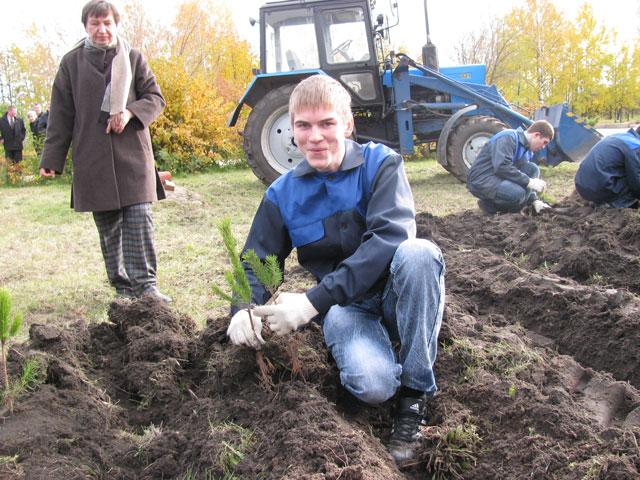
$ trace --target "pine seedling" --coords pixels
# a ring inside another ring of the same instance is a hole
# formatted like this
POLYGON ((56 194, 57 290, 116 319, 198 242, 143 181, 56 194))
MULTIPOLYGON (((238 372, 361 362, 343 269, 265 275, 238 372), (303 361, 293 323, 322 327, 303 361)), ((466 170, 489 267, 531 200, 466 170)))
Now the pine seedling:
POLYGON ((282 282, 283 277, 276 255, 270 255, 266 257, 264 263, 260 259, 253 249, 251 249, 246 251, 242 259, 249 265, 259 281, 264 285, 271 295, 271 299, 275 298, 275 293, 282 282))
POLYGON ((6 347, 8 340, 16 335, 21 325, 23 315, 19 312, 11 317, 12 304, 9 292, 5 288, 0 288, 0 331, 2 375, 4 389, 8 392, 6 397, 8 404, 8 409, 13 414, 13 397, 9 391, 9 381, 6 364, 6 347))
MULTIPOLYGON (((239 308, 246 308, 249 314, 249 320, 253 326, 253 318, 251 305, 252 295, 250 284, 243 267, 238 251, 236 242, 231 231, 231 222, 229 217, 225 217, 216 225, 221 235, 232 266, 232 271, 226 271, 224 274, 226 282, 233 293, 230 295, 224 292, 221 288, 214 284, 212 288, 215 294, 239 308)), ((247 263, 251 266, 257 277, 273 295, 282 278, 282 274, 275 256, 263 264, 253 251, 245 252, 245 257, 248 259, 247 263)), ((263 385, 266 390, 270 390, 273 385, 270 375, 274 369, 272 364, 266 359, 258 347, 256 351, 256 357, 263 385)))
MULTIPOLYGON (((270 255, 265 258, 264 265, 253 249, 245 251, 243 259, 252 269, 258 279, 265 287, 270 292, 271 298, 270 302, 275 300, 275 294, 283 279, 282 271, 275 255, 270 255)), ((298 351, 301 345, 299 337, 293 336, 286 341, 286 350, 290 358, 292 367, 292 376, 301 375, 302 367, 298 355, 298 351)))
POLYGON ((217 223, 217 227, 223 239, 226 250, 232 266, 232 271, 225 271, 224 274, 226 282, 232 291, 231 295, 226 294, 221 288, 214 284, 212 286, 214 293, 232 304, 241 308, 245 305, 251 317, 251 307, 252 293, 250 285, 239 256, 236 242, 231 231, 231 222, 230 217, 226 216, 217 223))

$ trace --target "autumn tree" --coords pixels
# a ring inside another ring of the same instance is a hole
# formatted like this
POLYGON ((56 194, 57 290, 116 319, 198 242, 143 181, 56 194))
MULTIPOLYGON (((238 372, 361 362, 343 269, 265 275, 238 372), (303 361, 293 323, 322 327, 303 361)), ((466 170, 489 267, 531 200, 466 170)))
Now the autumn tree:
POLYGON ((486 83, 491 84, 504 84, 508 78, 513 77, 518 73, 513 68, 515 62, 506 63, 514 53, 513 43, 517 40, 507 31, 505 22, 502 18, 492 17, 487 25, 481 26, 478 30, 465 33, 454 47, 455 56, 454 60, 460 64, 484 64, 486 68, 486 83))
POLYGON ((4 51, 0 51, 0 102, 15 104, 23 115, 35 103, 44 103, 48 102, 60 58, 59 52, 65 50, 61 46, 64 39, 58 34, 50 34, 50 29, 32 24, 24 33, 29 46, 25 49, 19 47, 15 44, 10 45, 4 51))
POLYGON ((516 76, 510 79, 502 87, 510 100, 517 103, 535 106, 547 104, 552 95, 558 69, 558 62, 561 62, 565 53, 567 41, 564 32, 570 28, 570 24, 564 20, 550 0, 526 0, 525 7, 516 7, 505 17, 506 29, 507 34, 518 40, 512 43, 512 52, 506 65, 509 70, 519 72, 516 76))
POLYGON ((625 44, 614 56, 610 67, 607 72, 607 79, 609 86, 605 94, 605 101, 608 111, 608 116, 615 121, 620 121, 629 120, 630 112, 639 107, 638 102, 640 95, 639 89, 637 85, 637 79, 640 72, 640 51, 636 47, 632 53, 625 44))
POLYGON ((247 42, 240 39, 233 22, 229 8, 224 2, 213 2, 209 0, 186 0, 179 6, 173 26, 171 57, 184 59, 184 64, 190 74, 194 75, 200 73, 222 77, 232 85, 245 82, 251 78, 251 69, 256 60, 250 55, 250 48, 247 42))
POLYGON ((580 9, 575 20, 565 34, 567 41, 562 60, 557 63, 556 81, 548 103, 566 102, 571 105, 576 114, 588 116, 595 116, 597 111, 603 107, 603 95, 607 87, 603 84, 605 70, 611 57, 607 52, 612 40, 611 35, 604 26, 599 26, 591 6, 586 2, 580 9))
POLYGON ((131 46, 140 50, 147 59, 153 59, 164 55, 169 50, 170 34, 169 29, 158 22, 150 19, 146 11, 139 0, 128 0, 125 4, 118 30, 120 35, 127 39, 131 46))
POLYGON ((167 102, 165 110, 152 126, 152 140, 161 166, 176 171, 198 171, 223 161, 242 157, 241 140, 237 129, 226 128, 226 120, 252 78, 252 69, 256 61, 247 42, 240 39, 232 21, 230 11, 224 3, 207 1, 187 0, 179 6, 172 29, 169 56, 152 60, 151 64, 167 102))

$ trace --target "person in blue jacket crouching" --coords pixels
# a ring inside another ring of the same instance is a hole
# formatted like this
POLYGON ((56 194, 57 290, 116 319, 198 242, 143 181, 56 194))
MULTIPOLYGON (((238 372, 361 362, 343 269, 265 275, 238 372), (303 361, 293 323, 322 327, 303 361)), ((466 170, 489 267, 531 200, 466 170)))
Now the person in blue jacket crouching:
POLYGON ((575 186, 578 193, 583 199, 594 203, 598 206, 617 208, 636 207, 640 198, 640 127, 636 130, 631 128, 627 132, 609 135, 593 146, 578 168, 575 178, 575 186))
POLYGON ((530 125, 526 131, 519 129, 506 129, 496 134, 484 145, 467 174, 467 189, 478 199, 478 206, 485 214, 508 213, 518 213, 531 204, 536 213, 551 207, 538 198, 537 194, 542 192, 546 187, 546 182, 540 178, 540 169, 533 161, 533 154, 546 147, 554 136, 554 130, 551 124, 544 120, 538 120, 530 125))
POLYGON ((322 324, 325 340, 340 371, 341 384, 354 396, 367 403, 382 403, 396 395, 393 426, 389 446, 390 453, 399 463, 415 456, 415 448, 420 445, 419 426, 424 416, 427 397, 435 395, 437 388, 433 370, 445 299, 444 281, 445 263, 440 249, 431 241, 416 238, 414 202, 401 156, 386 146, 372 143, 361 145, 349 139, 354 127, 349 94, 339 82, 325 75, 315 75, 300 81, 290 97, 289 110, 294 140, 305 157, 298 166, 277 179, 267 190, 255 216, 243 250, 253 249, 261 258, 276 254, 282 268, 293 248, 297 249, 299 263, 316 277, 318 283, 303 293, 284 292, 277 296, 275 305, 264 306, 270 295, 247 267, 255 305, 252 325, 247 310, 232 307, 232 317, 227 333, 232 343, 260 347, 263 318, 277 335, 285 335, 316 319, 322 324), (394 342, 400 342, 399 351, 394 350, 394 342))

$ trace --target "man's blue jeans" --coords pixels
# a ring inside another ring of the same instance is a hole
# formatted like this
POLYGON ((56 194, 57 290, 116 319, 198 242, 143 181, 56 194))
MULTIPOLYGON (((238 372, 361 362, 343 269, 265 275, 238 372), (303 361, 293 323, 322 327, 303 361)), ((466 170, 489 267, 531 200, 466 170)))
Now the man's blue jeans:
POLYGON ((399 245, 390 266, 390 275, 383 292, 365 300, 344 307, 335 305, 325 315, 323 327, 326 342, 338 366, 342 385, 357 398, 368 403, 381 403, 390 398, 401 385, 433 395, 437 389, 433 369, 437 351, 437 340, 441 325, 444 307, 445 291, 444 281, 445 265, 441 250, 433 243, 424 239, 410 239, 399 245), (397 356, 392 343, 398 341, 400 346, 397 356))
MULTIPOLYGON (((520 185, 508 180, 503 180, 499 186, 495 198, 492 200, 482 199, 480 207, 485 211, 492 214, 499 212, 508 213, 518 213, 528 204, 537 199, 535 191, 526 189, 520 185)), ((535 163, 527 162, 518 169, 531 178, 539 178, 540 174, 539 168, 535 163)))

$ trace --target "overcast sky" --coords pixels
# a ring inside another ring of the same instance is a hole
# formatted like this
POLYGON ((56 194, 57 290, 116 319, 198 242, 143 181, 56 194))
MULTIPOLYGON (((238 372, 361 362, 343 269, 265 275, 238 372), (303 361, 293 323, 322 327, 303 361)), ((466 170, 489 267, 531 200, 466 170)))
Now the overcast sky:
MULTIPOLYGON (((511 0, 430 0, 428 4, 431 41, 437 45, 441 66, 452 65, 453 47, 464 33, 476 30, 494 16, 502 16, 515 6, 525 4, 511 0)), ((82 7, 88 0, 3 0, 1 9, 4 28, 0 29, 0 46, 5 47, 14 42, 19 44, 25 28, 34 23, 51 27, 50 31, 60 31, 71 45, 85 34, 80 19, 82 7)), ((615 28, 619 34, 619 41, 632 45, 637 40, 640 21, 638 14, 639 0, 552 0, 567 20, 574 20, 578 9, 586 1, 592 5, 597 19, 609 28, 615 28)), ((392 30, 391 36, 395 43, 408 46, 410 55, 417 55, 426 39, 424 0, 395 0, 399 6, 399 26, 392 30)), ((258 17, 258 10, 265 0, 217 0, 227 2, 231 7, 236 25, 241 35, 257 48, 258 36, 258 27, 250 27, 248 17, 258 17)), ((179 0, 141 0, 151 16, 168 24, 173 20, 179 0)), ((387 9, 392 0, 377 0, 378 7, 387 9)), ((113 0, 114 4, 122 10, 123 0, 113 0)))

